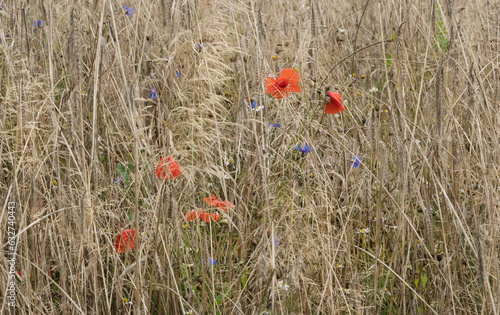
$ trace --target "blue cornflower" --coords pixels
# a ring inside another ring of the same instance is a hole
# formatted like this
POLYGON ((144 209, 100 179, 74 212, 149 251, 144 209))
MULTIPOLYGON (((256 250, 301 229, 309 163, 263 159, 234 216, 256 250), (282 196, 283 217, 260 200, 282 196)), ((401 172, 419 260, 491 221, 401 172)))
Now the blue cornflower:
POLYGON ((133 15, 131 14, 136 12, 135 11, 132 7, 125 6, 124 8, 126 11, 126 15, 131 16, 133 15))
POLYGON ((305 146, 302 148, 301 149, 300 145, 297 145, 294 149, 299 151, 303 153, 304 154, 306 154, 313 151, 313 150, 310 146, 310 145, 305 146))
MULTIPOLYGON (((277 234, 274 234, 274 242, 275 248, 278 248, 279 242, 279 240, 277 234)), ((271 239, 268 241, 271 242, 271 239)))
POLYGON ((198 50, 200 51, 204 48, 202 47, 207 47, 205 46, 207 45, 203 44, 198 43, 197 46, 198 44, 198 50))
POLYGON ((281 124, 279 123, 273 124, 269 123, 269 127, 276 128, 280 128, 281 126, 281 124))
POLYGON ((252 100, 250 105, 251 105, 252 110, 255 110, 257 112, 264 108, 264 106, 260 106, 257 101, 253 100, 252 100))
POLYGON ((36 32, 37 27, 40 28, 43 26, 43 21, 41 20, 34 20, 34 32, 36 32))
POLYGON ((123 177, 120 177, 114 180, 114 184, 121 182, 123 179, 123 177))
POLYGON ((360 160, 360 156, 357 155, 351 158, 351 166, 355 168, 358 168, 359 167, 361 162, 360 160))
MULTIPOLYGON (((208 264, 212 267, 216 265, 217 261, 217 259, 212 259, 210 256, 208 259, 208 264)), ((202 260, 202 264, 204 264, 203 259, 202 260)))
POLYGON ((176 76, 179 77, 182 75, 177 71, 176 72, 176 76))
POLYGON ((153 99, 153 100, 157 99, 157 94, 155 88, 152 88, 150 91, 149 97, 153 99))

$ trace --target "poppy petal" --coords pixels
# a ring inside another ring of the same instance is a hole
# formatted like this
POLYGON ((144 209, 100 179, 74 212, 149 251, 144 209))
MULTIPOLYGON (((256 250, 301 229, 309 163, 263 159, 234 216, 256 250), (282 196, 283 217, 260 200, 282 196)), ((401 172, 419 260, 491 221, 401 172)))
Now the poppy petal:
POLYGON ((279 76, 276 78, 276 82, 279 87, 284 88, 288 86, 290 84, 289 79, 288 77, 284 76, 279 76))
POLYGON ((210 205, 215 205, 215 204, 217 200, 216 196, 212 194, 212 195, 213 196, 204 198, 204 201, 210 205))
POLYGON ((289 90, 293 92, 297 92, 297 93, 301 91, 301 87, 298 85, 294 84, 290 84, 288 87, 288 91, 289 90))
POLYGON ((326 105, 325 109, 325 113, 330 114, 336 114, 344 110, 345 109, 341 102, 343 102, 339 93, 327 92, 330 97, 330 103, 326 105))
POLYGON ((163 157, 162 159, 161 157, 160 162, 157 166, 155 170, 157 177, 160 178, 164 177, 164 172, 163 161, 163 157))
POLYGON ((333 98, 339 103, 342 103, 342 98, 340 94, 338 93, 332 92, 328 92, 328 95, 333 98))
POLYGON ((175 179, 179 177, 181 173, 179 165, 174 161, 172 162, 170 162, 169 169, 172 176, 175 179))
POLYGON ((276 80, 270 77, 268 77, 265 82, 266 84, 266 93, 273 93, 278 87, 276 80))
POLYGON ((130 229, 122 231, 119 235, 118 233, 118 235, 115 242, 115 248, 118 254, 119 253, 125 253, 126 251, 134 249, 135 245, 135 229, 130 229))
POLYGON ((288 84, 296 84, 300 82, 300 77, 297 71, 294 70, 290 68, 286 68, 280 73, 280 77, 282 78, 286 78, 288 80, 288 84))
POLYGON ((274 98, 279 99, 283 99, 281 98, 287 97, 291 94, 288 90, 288 93, 285 89, 279 88, 278 88, 271 94, 274 98))

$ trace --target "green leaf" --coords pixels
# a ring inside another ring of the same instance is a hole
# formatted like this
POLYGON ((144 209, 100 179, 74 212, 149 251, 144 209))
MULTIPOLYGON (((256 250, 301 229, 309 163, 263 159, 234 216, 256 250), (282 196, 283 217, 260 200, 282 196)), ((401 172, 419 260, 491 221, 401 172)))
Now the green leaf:
POLYGON ((388 68, 390 68, 392 64, 392 56, 388 53, 387 52, 386 59, 386 64, 388 68))
POLYGON ((247 270, 245 269, 242 274, 241 281, 242 287, 244 288, 247 282, 247 270))
POLYGON ((130 172, 134 172, 135 168, 134 164, 133 164, 129 162, 127 165, 127 166, 130 171, 130 172))
POLYGON ((222 293, 220 293, 216 298, 217 304, 220 304, 218 305, 222 304, 223 300, 224 297, 222 293))
POLYGON ((426 273, 423 273, 421 276, 422 283, 422 287, 425 287, 428 280, 426 273))
POLYGON ((120 175, 124 175, 126 172, 126 170, 124 166, 120 163, 118 163, 117 166, 118 172, 119 170, 120 175))
POLYGON ((132 180, 130 173, 126 172, 128 173, 126 173, 123 175, 125 182, 126 185, 128 185, 132 180))

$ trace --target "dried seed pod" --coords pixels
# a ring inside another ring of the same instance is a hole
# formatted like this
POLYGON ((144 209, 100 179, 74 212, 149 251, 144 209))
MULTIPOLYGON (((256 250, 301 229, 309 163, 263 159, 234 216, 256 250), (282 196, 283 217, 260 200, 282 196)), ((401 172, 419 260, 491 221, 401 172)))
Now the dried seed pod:
POLYGON ((277 44, 276 48, 275 50, 277 54, 281 53, 283 50, 283 45, 281 44, 277 44))
POLYGON ((327 104, 329 104, 331 101, 331 97, 328 95, 326 95, 324 99, 324 103, 327 104))

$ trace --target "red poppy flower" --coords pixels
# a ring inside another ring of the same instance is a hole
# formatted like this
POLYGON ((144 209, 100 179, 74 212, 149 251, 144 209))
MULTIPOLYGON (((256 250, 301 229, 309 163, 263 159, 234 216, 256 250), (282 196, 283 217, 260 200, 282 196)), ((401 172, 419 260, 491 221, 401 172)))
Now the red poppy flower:
POLYGON ((191 211, 188 211, 186 214, 186 218, 188 222, 194 221, 196 220, 202 215, 203 211, 201 210, 195 210, 191 211))
POLYGON ((298 83, 300 81, 300 77, 298 73, 294 70, 290 68, 285 68, 276 79, 269 77, 265 81, 267 89, 266 88, 266 93, 270 93, 275 98, 280 99, 288 97, 294 92, 300 92, 301 89, 298 83))
POLYGON ((175 179, 179 177, 181 173, 181 171, 179 165, 175 162, 171 156, 167 156, 167 163, 165 163, 164 162, 162 157, 160 160, 160 162, 157 166, 155 171, 158 178, 165 178, 165 180, 170 179, 170 175, 175 179), (169 175, 166 171, 165 164, 168 168, 170 173, 169 175))
POLYGON ((122 231, 117 237, 115 243, 115 248, 118 253, 124 253, 129 250, 132 250, 135 246, 135 229, 129 229, 122 231))
POLYGON ((188 222, 194 221, 198 219, 200 219, 207 223, 211 221, 216 221, 216 222, 220 219, 220 215, 218 214, 211 214, 207 212, 203 212, 202 210, 194 210, 186 213, 186 218, 188 222))
POLYGON ((210 197, 204 198, 204 201, 208 203, 208 204, 216 207, 220 209, 225 212, 226 212, 228 207, 231 208, 235 207, 235 205, 228 201, 224 201, 218 200, 216 196, 214 195, 213 195, 210 197))
POLYGON ((342 99, 340 94, 339 93, 331 92, 326 93, 328 94, 330 98, 330 102, 327 104, 325 104, 325 108, 324 109, 326 114, 336 114, 343 111, 345 109, 343 105, 342 104, 342 99))

